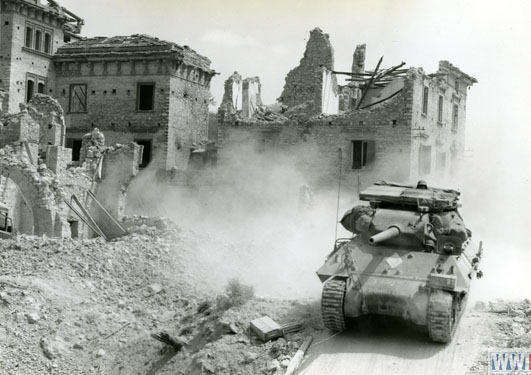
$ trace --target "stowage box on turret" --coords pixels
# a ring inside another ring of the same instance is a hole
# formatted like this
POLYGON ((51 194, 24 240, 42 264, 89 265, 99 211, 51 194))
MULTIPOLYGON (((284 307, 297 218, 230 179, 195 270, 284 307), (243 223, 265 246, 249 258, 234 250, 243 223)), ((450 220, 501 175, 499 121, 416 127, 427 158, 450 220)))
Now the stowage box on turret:
POLYGON ((345 214, 341 222, 346 229, 355 234, 353 238, 337 240, 334 249, 317 273, 320 279, 324 283, 321 302, 322 316, 326 327, 335 331, 345 330, 347 319, 369 314, 397 316, 427 328, 430 338, 436 342, 450 342, 465 307, 471 280, 474 276, 482 277, 478 267, 482 252, 481 242, 478 250, 471 249, 471 232, 465 226, 458 209, 459 192, 454 190, 430 188, 422 180, 415 187, 379 182, 360 193, 360 199, 369 204, 356 206, 345 214))

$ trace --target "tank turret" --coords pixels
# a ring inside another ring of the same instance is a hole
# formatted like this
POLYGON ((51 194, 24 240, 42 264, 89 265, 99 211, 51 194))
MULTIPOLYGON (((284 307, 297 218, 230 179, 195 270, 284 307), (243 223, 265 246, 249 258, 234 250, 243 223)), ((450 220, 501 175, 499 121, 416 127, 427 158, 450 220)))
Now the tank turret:
POLYGON ((428 188, 426 183, 422 181, 416 187, 396 185, 380 182, 360 193, 360 199, 369 203, 363 205, 359 205, 347 212, 341 220, 341 224, 348 230, 367 240, 368 244, 375 245, 382 243, 416 247, 421 246, 424 251, 436 251, 443 253, 458 254, 463 250, 463 246, 472 234, 466 228, 458 211, 458 203, 459 193, 455 190, 428 188))

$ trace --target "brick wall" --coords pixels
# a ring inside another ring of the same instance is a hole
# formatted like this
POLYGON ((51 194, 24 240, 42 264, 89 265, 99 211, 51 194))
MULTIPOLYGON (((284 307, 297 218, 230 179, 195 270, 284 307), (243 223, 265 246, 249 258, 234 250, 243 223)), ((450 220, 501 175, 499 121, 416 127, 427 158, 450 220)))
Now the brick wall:
MULTIPOLYGON (((292 70, 287 74, 284 89, 278 100, 289 107, 303 106, 302 110, 307 114, 312 115, 322 113, 323 79, 323 67, 329 70, 334 70, 334 60, 333 49, 328 34, 323 33, 322 29, 316 28, 310 32, 310 37, 307 43, 305 53, 298 66, 292 70)), ((335 76, 332 76, 334 86, 336 85, 335 76)))
POLYGON ((205 83, 190 81, 172 75, 170 81, 171 91, 170 93, 168 138, 166 169, 174 167, 178 169, 184 169, 187 167, 191 145, 195 142, 208 139, 208 108, 210 96, 209 85, 205 83))
POLYGON ((208 121, 209 79, 201 78, 195 80, 176 75, 159 61, 111 62, 88 63, 74 62, 56 64, 58 73, 56 88, 59 101, 66 112, 67 138, 82 138, 83 134, 97 127, 105 134, 107 144, 119 143, 123 144, 136 140, 150 140, 152 144, 152 166, 160 169, 185 168, 192 143, 207 137, 208 121), (74 113, 70 111, 70 91, 73 84, 86 84, 86 113, 74 113), (154 105, 153 110, 145 111, 138 110, 138 83, 151 83, 155 85, 154 105))
POLYGON ((356 187, 359 173, 362 187, 370 184, 379 179, 404 182, 409 180, 411 164, 411 125, 413 89, 412 84, 406 84, 403 92, 384 104, 369 109, 352 112, 341 116, 319 116, 311 119, 278 123, 253 122, 225 123, 220 126, 224 145, 219 151, 219 167, 229 165, 235 157, 244 160, 261 160, 260 163, 276 162, 273 155, 279 153, 291 154, 295 166, 304 176, 308 182, 318 185, 336 185, 339 173, 339 149, 343 150, 341 169, 344 185, 352 187, 356 187), (374 161, 359 169, 353 169, 353 141, 374 141, 374 161), (245 151, 250 155, 241 155, 241 144, 250 145, 245 151))
POLYGON ((60 63, 56 86, 57 96, 61 105, 65 110, 65 118, 67 129, 67 138, 75 138, 79 139, 94 128, 99 128, 105 135, 107 145, 118 143, 124 144, 139 139, 152 141, 152 162, 154 166, 164 168, 166 156, 166 137, 165 130, 168 123, 169 115, 170 77, 166 75, 157 74, 159 65, 155 62, 143 63, 122 62, 119 68, 117 62, 101 63, 60 63), (137 92, 139 83, 155 83, 154 105, 153 110, 145 111, 137 111, 137 92), (70 95, 71 85, 86 84, 86 112, 74 113, 70 111, 70 95))
POLYGON ((55 76, 51 59, 52 55, 64 42, 64 35, 62 29, 62 23, 55 18, 48 15, 44 12, 35 12, 28 8, 22 7, 15 11, 10 5, 2 9, 0 41, 0 77, 1 81, 0 87, 9 92, 8 110, 11 114, 19 111, 19 103, 26 103, 27 93, 27 81, 30 77, 35 83, 34 90, 36 94, 39 81, 45 84, 43 93, 52 94, 55 84, 55 76), (51 35, 51 54, 44 53, 44 33, 42 34, 41 51, 25 47, 26 23, 31 23, 34 27, 49 31, 51 35))

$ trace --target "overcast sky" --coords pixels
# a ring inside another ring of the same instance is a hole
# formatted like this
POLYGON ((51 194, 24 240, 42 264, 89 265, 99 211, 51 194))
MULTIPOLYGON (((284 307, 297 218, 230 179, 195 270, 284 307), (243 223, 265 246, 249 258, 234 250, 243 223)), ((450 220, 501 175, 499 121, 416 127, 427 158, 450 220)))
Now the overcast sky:
POLYGON ((352 54, 357 44, 367 43, 367 67, 373 67, 380 56, 384 56, 384 67, 404 62, 409 66, 423 67, 427 73, 436 71, 439 60, 448 60, 465 72, 477 78, 479 82, 469 92, 467 119, 469 148, 489 150, 498 144, 530 154, 531 96, 529 91, 531 80, 531 2, 522 0, 497 1, 487 0, 468 1, 458 0, 433 1, 429 0, 303 0, 178 0, 93 0, 89 1, 61 0, 61 4, 85 19, 83 36, 107 36, 143 33, 189 46, 211 59, 213 68, 220 73, 212 81, 212 91, 219 105, 221 101, 223 82, 234 70, 240 72, 244 77, 257 75, 261 78, 264 103, 272 103, 281 93, 286 73, 297 65, 302 56, 310 30, 318 26, 329 35, 335 51, 335 69, 349 71, 352 61, 352 54))

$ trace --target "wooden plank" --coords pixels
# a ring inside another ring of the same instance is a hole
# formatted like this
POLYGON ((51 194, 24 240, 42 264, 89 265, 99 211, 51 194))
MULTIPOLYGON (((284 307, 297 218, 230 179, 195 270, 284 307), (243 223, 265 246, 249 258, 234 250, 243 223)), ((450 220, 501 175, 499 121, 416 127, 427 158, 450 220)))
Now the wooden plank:
POLYGON ((313 339, 313 337, 312 336, 308 336, 303 343, 290 362, 286 371, 285 375, 293 375, 300 365, 304 356, 310 345, 313 339))
POLYGON ((378 70, 382 62, 383 58, 383 55, 379 60, 377 65, 373 74, 369 80, 366 86, 363 90, 361 97, 357 104, 356 109, 357 110, 359 109, 366 95, 371 84, 373 83, 376 73, 378 70))

